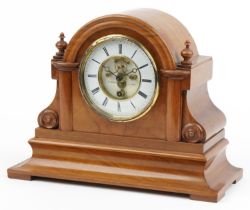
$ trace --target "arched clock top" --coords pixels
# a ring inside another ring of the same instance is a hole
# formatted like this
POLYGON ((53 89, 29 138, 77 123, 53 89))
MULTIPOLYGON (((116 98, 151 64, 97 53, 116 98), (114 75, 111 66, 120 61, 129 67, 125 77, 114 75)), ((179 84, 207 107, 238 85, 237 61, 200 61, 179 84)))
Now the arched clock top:
POLYGON ((134 10, 112 15, 104 16, 96 19, 88 23, 78 30, 69 43, 64 58, 64 62, 80 62, 87 48, 96 40, 101 37, 112 34, 121 34, 126 35, 140 41, 154 57, 157 65, 159 69, 169 69, 174 70, 181 61, 182 59, 180 52, 183 48, 183 44, 188 39, 192 44, 193 58, 199 55, 194 41, 187 29, 177 20, 173 17, 165 13, 151 9, 140 9, 138 10, 134 10))

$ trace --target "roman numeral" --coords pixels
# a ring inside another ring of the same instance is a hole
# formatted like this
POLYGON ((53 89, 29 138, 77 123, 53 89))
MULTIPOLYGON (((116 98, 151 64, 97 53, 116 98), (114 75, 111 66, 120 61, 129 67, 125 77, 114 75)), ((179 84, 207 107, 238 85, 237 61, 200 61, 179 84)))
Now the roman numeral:
POLYGON ((140 91, 137 93, 145 99, 147 98, 147 95, 141 91, 140 91))
POLYGON ((130 102, 134 109, 136 109, 136 108, 132 101, 130 101, 130 102))
POLYGON ((100 88, 98 87, 96 88, 91 91, 93 95, 94 95, 99 92, 100 88))
POLYGON ((105 46, 103 49, 106 55, 109 56, 109 54, 105 46))
POLYGON ((106 97, 102 104, 104 106, 106 106, 108 102, 108 98, 106 97))
POLYGON ((143 82, 151 83, 152 81, 153 80, 146 79, 142 79, 142 83, 143 82))
POLYGON ((122 54, 122 44, 119 44, 119 54, 122 54))
POLYGON ((91 60, 97 63, 100 64, 100 62, 94 59, 91 60))
POLYGON ((133 58, 137 52, 137 50, 135 50, 135 51, 131 57, 132 60, 133 58))
POLYGON ((98 76, 95 74, 88 74, 88 77, 95 78, 98 76))
POLYGON ((121 112, 121 108, 119 100, 117 103, 117 108, 118 112, 121 112))
POLYGON ((138 68, 138 70, 148 66, 148 64, 146 64, 138 68))

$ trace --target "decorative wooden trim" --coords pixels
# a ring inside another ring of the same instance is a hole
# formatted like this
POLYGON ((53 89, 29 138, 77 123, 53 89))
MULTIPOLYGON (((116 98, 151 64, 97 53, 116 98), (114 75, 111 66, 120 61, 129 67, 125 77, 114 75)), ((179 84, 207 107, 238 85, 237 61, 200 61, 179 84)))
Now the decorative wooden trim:
POLYGON ((212 137, 213 135, 217 133, 224 128, 226 121, 225 115, 214 105, 209 97, 208 91, 207 89, 207 85, 206 83, 202 85, 201 85, 197 88, 192 88, 189 90, 184 91, 183 98, 184 96, 183 107, 183 113, 182 126, 183 128, 190 123, 193 123, 199 125, 204 132, 205 136, 204 137, 204 141, 206 141, 212 137))
POLYGON ((205 135, 204 131, 201 126, 196 123, 190 123, 186 125, 182 128, 182 137, 183 141, 190 143, 194 143, 203 142, 205 139, 205 135))
POLYGON ((59 121, 57 112, 53 110, 49 109, 47 109, 43 110, 39 115, 38 118, 38 122, 39 126, 45 128, 50 129, 54 129, 58 128, 59 121))
POLYGON ((56 70, 60 71, 64 71, 68 72, 73 71, 78 71, 79 67, 79 63, 72 63, 62 62, 58 62, 52 61, 52 65, 56 70))
POLYGON ((65 37, 63 32, 61 32, 59 37, 60 39, 56 44, 56 46, 58 50, 58 51, 55 56, 54 55, 52 60, 57 61, 63 60, 65 49, 66 51, 67 46, 67 42, 64 41, 64 39, 65 37))
POLYGON ((188 39, 185 43, 185 48, 181 51, 181 55, 183 58, 183 59, 179 65, 178 66, 182 68, 190 69, 192 65, 192 63, 191 59, 193 55, 193 51, 190 48, 191 43, 188 39))
POLYGON ((162 76, 172 80, 181 80, 188 79, 190 76, 190 71, 186 70, 172 70, 160 69, 159 71, 161 75, 162 76))

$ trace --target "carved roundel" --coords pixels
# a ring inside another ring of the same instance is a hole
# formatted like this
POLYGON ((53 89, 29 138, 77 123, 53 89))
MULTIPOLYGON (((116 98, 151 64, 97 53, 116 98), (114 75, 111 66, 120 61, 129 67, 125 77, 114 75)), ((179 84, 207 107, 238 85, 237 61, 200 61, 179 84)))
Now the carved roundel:
POLYGON ((191 143, 196 143, 200 142, 204 140, 205 136, 204 132, 201 126, 195 123, 191 123, 187 124, 183 127, 182 132, 182 137, 184 141, 191 143))
POLYGON ((59 123, 58 114, 53 110, 51 110, 47 109, 43 111, 39 114, 38 118, 38 122, 39 126, 45 128, 50 129, 57 128, 59 123))

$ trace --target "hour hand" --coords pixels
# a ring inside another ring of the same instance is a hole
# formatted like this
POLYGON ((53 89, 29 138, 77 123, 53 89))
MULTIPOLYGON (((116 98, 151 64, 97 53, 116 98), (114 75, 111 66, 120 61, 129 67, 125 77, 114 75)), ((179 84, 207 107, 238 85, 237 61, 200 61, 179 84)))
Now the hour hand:
POLYGON ((107 78, 108 77, 112 75, 115 75, 113 76, 117 77, 115 73, 110 70, 110 67, 108 67, 104 66, 104 69, 106 73, 107 78))

